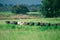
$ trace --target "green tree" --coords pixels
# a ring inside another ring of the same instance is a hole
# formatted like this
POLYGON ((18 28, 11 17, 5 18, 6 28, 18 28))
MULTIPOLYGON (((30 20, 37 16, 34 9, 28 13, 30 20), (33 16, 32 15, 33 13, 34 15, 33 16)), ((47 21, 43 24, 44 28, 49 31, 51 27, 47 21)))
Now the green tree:
POLYGON ((42 0, 42 6, 40 7, 42 14, 46 17, 56 17, 60 16, 60 0, 42 0))
POLYGON ((27 14, 25 13, 29 12, 28 8, 24 5, 16 5, 12 7, 12 13, 21 14, 27 14))
POLYGON ((0 3, 0 7, 3 7, 3 5, 4 4, 0 3))

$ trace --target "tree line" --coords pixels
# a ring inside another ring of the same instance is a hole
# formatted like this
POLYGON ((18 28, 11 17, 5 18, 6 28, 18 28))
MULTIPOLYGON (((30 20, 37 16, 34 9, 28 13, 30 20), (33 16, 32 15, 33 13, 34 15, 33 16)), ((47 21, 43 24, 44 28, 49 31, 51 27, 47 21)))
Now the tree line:
POLYGON ((9 11, 12 11, 12 13, 21 14, 22 13, 22 14, 26 14, 27 12, 38 12, 39 11, 41 12, 42 15, 45 17, 50 17, 51 19, 52 17, 60 17, 60 0, 42 0, 40 5, 36 6, 33 5, 33 6, 27 6, 27 5, 10 5, 10 6, 8 6, 5 4, 5 6, 2 3, 0 3, 0 11, 4 10, 4 11, 7 10, 7 11, 9 10, 9 11), (5 9, 5 10, 4 9, 5 9))
POLYGON ((6 11, 11 11, 14 6, 18 7, 16 6, 19 5, 17 6, 22 6, 22 5, 27 7, 30 12, 37 12, 38 10, 38 8, 40 4, 36 5, 30 5, 18 4, 17 5, 15 4, 16 5, 10 4, 4 4, 0 3, 0 11, 3 11, 1 12, 6 11))
POLYGON ((46 17, 60 17, 60 0, 42 0, 41 3, 42 3, 40 7, 40 12, 46 17))

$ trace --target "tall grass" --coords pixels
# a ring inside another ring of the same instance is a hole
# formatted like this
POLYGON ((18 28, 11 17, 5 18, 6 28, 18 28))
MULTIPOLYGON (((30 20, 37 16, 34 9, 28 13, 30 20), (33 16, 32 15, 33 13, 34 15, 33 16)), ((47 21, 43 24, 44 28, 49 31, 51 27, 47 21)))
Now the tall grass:
MULTIPOLYGON (((60 40, 60 26, 38 26, 34 25, 34 26, 27 25, 19 26, 21 25, 8 24, 7 24, 4 22, 8 20, 6 20, 0 20, 0 40, 60 40)), ((10 21, 18 21, 31 22, 37 22, 50 23, 55 23, 53 24, 58 23, 60 23, 60 18, 39 18, 38 20, 38 16, 36 19, 26 19, 14 20, 16 19, 12 20, 9 20, 10 21)), ((12 14, 8 12, 6 14, 5 12, 3 13, 0 12, 0 15, 6 15, 7 16, 12 14)), ((31 13, 30 12, 30 14, 31 14, 31 13)), ((34 14, 34 13, 33 12, 33 14, 34 14)), ((37 14, 38 14, 38 13, 37 12, 37 14)))
POLYGON ((20 29, 25 30, 23 29, 28 30, 35 30, 33 29, 41 30, 45 30, 43 31, 48 30, 52 30, 53 28, 53 30, 57 29, 60 30, 60 26, 39 26, 33 25, 35 26, 25 25, 21 25, 9 24, 0 24, 0 29, 17 29, 15 28, 20 29))
POLYGON ((5 25, 1 24, 0 25, 0 40, 60 40, 60 27, 55 28, 55 26, 51 27, 51 28, 48 26, 30 26, 26 25, 28 26, 23 25, 23 26, 18 25, 6 24, 5 25))
POLYGON ((0 12, 0 16, 4 16, 2 17, 7 16, 7 17, 13 15, 13 13, 9 12, 0 12))

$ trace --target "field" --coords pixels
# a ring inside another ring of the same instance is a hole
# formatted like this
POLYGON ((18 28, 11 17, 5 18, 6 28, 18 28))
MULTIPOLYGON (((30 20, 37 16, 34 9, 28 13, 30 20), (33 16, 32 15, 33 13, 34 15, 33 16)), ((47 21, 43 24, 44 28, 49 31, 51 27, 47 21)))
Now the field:
POLYGON ((0 29, 1 27, 0 32, 0 40, 60 40, 60 27, 56 28, 52 27, 51 28, 44 26, 40 27, 42 26, 25 26, 13 25, 9 24, 11 25, 7 24, 3 25, 4 24, 0 24, 0 29))
POLYGON ((41 14, 40 16, 41 13, 37 12, 27 12, 27 14, 23 15, 25 14, 16 14, 9 12, 0 12, 0 20, 3 19, 29 19, 33 18, 31 19, 36 18, 40 18, 41 14))
MULTIPOLYGON (((0 23, 0 40, 60 40, 60 26, 55 27, 57 26, 39 26, 33 25, 35 26, 25 25, 21 25, 23 26, 11 24, 7 24, 4 22, 8 20, 11 21, 18 21, 31 22, 36 22, 34 23, 38 22, 47 23, 51 23, 55 24, 56 23, 60 23, 60 18, 38 18, 38 17, 35 19, 8 19, 2 20, 1 18, 0 23)), ((34 13, 33 12, 33 14, 34 14, 34 13)))

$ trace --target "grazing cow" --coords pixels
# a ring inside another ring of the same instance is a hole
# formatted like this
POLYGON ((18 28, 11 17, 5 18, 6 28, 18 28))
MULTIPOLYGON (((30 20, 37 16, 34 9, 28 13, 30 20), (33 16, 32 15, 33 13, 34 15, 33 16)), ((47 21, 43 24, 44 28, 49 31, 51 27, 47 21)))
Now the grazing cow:
POLYGON ((47 26, 47 23, 43 23, 42 22, 43 26, 47 26))
POLYGON ((55 24, 55 26, 60 26, 60 23, 56 23, 58 24, 55 24))
POLYGON ((38 21, 37 26, 41 26, 41 23, 39 22, 38 21))
POLYGON ((53 24, 53 26, 58 26, 58 24, 53 24))
POLYGON ((26 23, 28 22, 24 22, 24 25, 28 24, 26 23))
POLYGON ((54 26, 54 24, 51 24, 51 26, 54 26))
POLYGON ((58 26, 58 24, 50 24, 53 26, 58 26))
POLYGON ((43 23, 41 23, 41 26, 43 26, 43 23))
POLYGON ((54 24, 57 26, 58 26, 58 24, 54 24))
POLYGON ((51 26, 50 22, 49 24, 48 22, 48 26, 51 26))
POLYGON ((30 26, 34 25, 34 22, 26 22, 27 25, 32 25, 30 26))
POLYGON ((41 26, 47 26, 47 23, 37 23, 41 26))
POLYGON ((7 24, 10 24, 10 21, 6 21, 7 24))
POLYGON ((24 25, 24 22, 19 22, 16 24, 23 25, 24 25))
POLYGON ((41 23, 41 26, 45 26, 45 23, 41 23))
POLYGON ((30 25, 30 22, 25 23, 28 25, 30 25))
POLYGON ((13 24, 17 24, 15 25, 19 24, 15 21, 13 22, 11 23, 13 24))
POLYGON ((59 26, 60 26, 60 23, 56 24, 59 26))
POLYGON ((46 26, 46 23, 42 23, 38 22, 37 25, 38 26, 46 26))
POLYGON ((30 25, 33 26, 34 24, 34 22, 30 22, 30 25))

